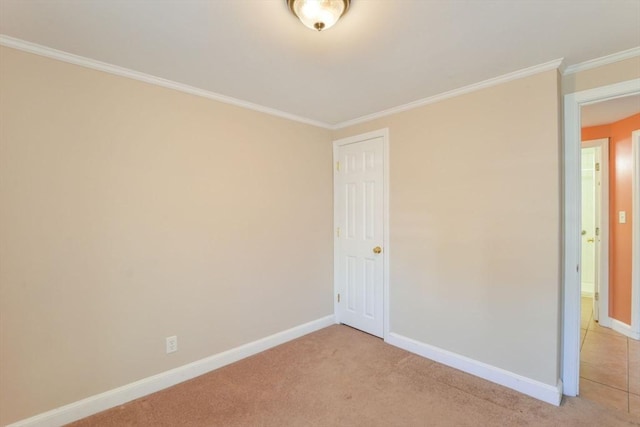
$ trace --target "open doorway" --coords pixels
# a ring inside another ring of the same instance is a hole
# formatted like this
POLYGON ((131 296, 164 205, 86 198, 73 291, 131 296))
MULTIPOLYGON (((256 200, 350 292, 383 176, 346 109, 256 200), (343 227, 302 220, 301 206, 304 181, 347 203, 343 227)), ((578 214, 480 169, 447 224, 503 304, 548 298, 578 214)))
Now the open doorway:
POLYGON ((630 212, 632 197, 631 185, 632 175, 627 165, 631 162, 631 142, 633 129, 640 128, 640 95, 633 95, 581 106, 581 269, 581 336, 579 372, 580 378, 580 396, 620 410, 640 413, 640 366, 635 362, 640 354, 640 343, 633 340, 631 283, 632 257, 630 212), (614 154, 609 159, 609 150, 614 154))
POLYGON ((593 288, 593 305, 594 317, 599 324, 636 339, 640 338, 640 326, 633 320, 638 309, 632 302, 633 284, 632 276, 633 256, 632 250, 633 210, 633 164, 632 135, 640 126, 640 93, 592 103, 581 106, 581 209, 581 297, 590 296, 589 288, 593 288), (589 187, 595 181, 595 189, 589 187), (592 260, 596 261, 594 270, 592 260), (601 210, 597 204, 602 204, 601 210))
MULTIPOLYGON (((579 389, 580 381, 581 309, 581 228, 581 108, 589 105, 611 100, 640 94, 640 78, 610 85, 568 94, 564 98, 564 120, 565 128, 563 154, 563 185, 564 189, 563 220, 563 297, 562 378, 564 395, 575 396, 585 391, 579 389)), ((640 304, 632 303, 628 310, 634 310, 630 326, 616 320, 612 320, 612 328, 627 328, 624 332, 640 335, 640 322, 636 312, 640 309, 640 304)), ((640 290, 637 285, 638 281, 633 280, 632 301, 638 301, 640 290)), ((628 377, 626 382, 635 386, 640 380, 628 377)), ((610 211, 616 213, 617 220, 626 219, 624 215, 620 218, 616 209, 610 205, 610 211)), ((634 362, 640 359, 635 354, 629 361, 634 362)), ((608 224, 614 224, 613 214, 608 224)), ((627 400, 627 405, 633 400, 638 402, 630 397, 627 400)), ((611 176, 618 172, 610 171, 611 176)), ((601 310, 600 319, 601 323, 603 318, 601 310)), ((627 166, 629 172, 630 161, 627 166)), ((610 300, 608 307, 612 306, 610 300)))

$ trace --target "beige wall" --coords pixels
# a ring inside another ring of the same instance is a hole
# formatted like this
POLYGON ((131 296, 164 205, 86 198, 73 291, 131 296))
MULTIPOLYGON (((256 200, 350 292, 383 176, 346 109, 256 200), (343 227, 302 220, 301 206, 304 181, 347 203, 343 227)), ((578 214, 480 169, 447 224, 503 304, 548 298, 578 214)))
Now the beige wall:
POLYGON ((559 95, 640 77, 640 59, 636 58, 563 77, 561 89, 554 70, 333 132, 0 47, 0 424, 14 421, 99 393, 332 313, 332 213, 331 140, 386 127, 390 128, 391 331, 555 386, 559 374, 560 266, 560 144, 559 95), (178 334, 180 351, 164 355, 164 337, 178 334))
POLYGON ((599 67, 564 76, 562 80, 562 93, 565 94, 591 89, 634 79, 640 78, 640 57, 635 57, 625 60, 616 62, 599 67))
POLYGON ((392 332, 555 386, 559 377, 560 261, 560 168, 558 74, 553 70, 334 132, 334 140, 388 126, 390 133, 390 318, 392 332))
POLYGON ((151 85, 1 47, 0 52, 0 424, 19 420, 208 356, 327 315, 332 314, 332 216, 331 139, 328 131, 151 85), (178 335, 179 352, 165 355, 164 338, 178 335))

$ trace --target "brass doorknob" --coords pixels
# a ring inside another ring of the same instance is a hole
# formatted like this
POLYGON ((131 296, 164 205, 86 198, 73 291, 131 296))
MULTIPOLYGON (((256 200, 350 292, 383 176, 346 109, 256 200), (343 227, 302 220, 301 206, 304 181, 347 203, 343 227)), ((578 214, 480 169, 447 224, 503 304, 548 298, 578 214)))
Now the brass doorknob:
POLYGON ((379 246, 375 246, 377 247, 373 248, 373 253, 376 254, 380 254, 382 251, 381 247, 379 246))
POLYGON ((589 238, 588 237, 587 242, 592 243, 596 240, 593 238, 589 238))

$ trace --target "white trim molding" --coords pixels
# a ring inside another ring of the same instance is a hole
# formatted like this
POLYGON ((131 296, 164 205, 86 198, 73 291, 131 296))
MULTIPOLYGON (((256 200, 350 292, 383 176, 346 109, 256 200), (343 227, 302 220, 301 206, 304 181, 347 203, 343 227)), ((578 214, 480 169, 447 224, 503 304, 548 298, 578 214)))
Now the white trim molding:
POLYGON ((562 398, 562 382, 560 379, 555 386, 549 385, 497 367, 433 346, 417 341, 395 333, 390 333, 386 341, 390 344, 426 358, 509 388, 553 405, 559 406, 562 398))
POLYGON ((546 71, 556 69, 563 75, 567 75, 635 57, 640 56, 640 46, 613 54, 565 67, 563 58, 554 60, 485 80, 398 106, 335 124, 331 124, 293 114, 192 86, 85 57, 58 50, 2 34, 0 34, 0 45, 16 49, 92 69, 152 84, 236 106, 245 108, 274 116, 331 130, 336 130, 351 126, 437 102, 546 71))
POLYGON ((227 365, 329 326, 335 323, 334 314, 321 318, 237 347, 182 366, 126 385, 49 411, 9 425, 6 427, 57 427, 89 416, 161 390, 220 368, 227 365))
POLYGON ((590 60, 580 63, 568 66, 564 69, 563 75, 567 75, 599 67, 624 60, 640 56, 640 47, 636 47, 619 52, 590 60))
POLYGON ((581 285, 580 274, 581 250, 581 118, 580 110, 582 106, 594 103, 640 93, 640 78, 611 85, 568 94, 564 96, 564 134, 563 157, 563 280, 562 369, 562 379, 564 386, 564 394, 571 396, 579 395, 579 362, 581 285))
POLYGON ((619 333, 626 336, 636 340, 640 340, 640 334, 633 330, 632 326, 613 318, 610 318, 610 328, 619 333))
POLYGON ((640 339, 640 130, 636 130, 632 132, 632 160, 633 164, 632 169, 633 178, 632 185, 632 291, 631 336, 635 339, 640 339))
POLYGON ((332 125, 315 120, 306 118, 268 107, 220 94, 174 81, 103 62, 18 39, 0 33, 0 45, 57 60, 123 77, 132 79, 193 95, 259 112, 278 117, 326 129, 332 129, 332 125))
POLYGON ((334 126, 334 129, 340 129, 409 110, 432 104, 469 93, 533 75, 550 70, 557 69, 561 66, 563 59, 561 58, 541 64, 516 71, 456 89, 418 100, 405 104, 350 120, 342 122, 334 126))
POLYGON ((353 125, 437 102, 468 93, 553 69, 559 69, 563 60, 559 59, 540 64, 456 89, 385 110, 336 124, 330 124, 300 116, 192 86, 133 70, 55 49, 2 34, 0 34, 0 45, 92 69, 148 83, 236 106, 245 108, 274 116, 331 130, 341 129, 353 125))

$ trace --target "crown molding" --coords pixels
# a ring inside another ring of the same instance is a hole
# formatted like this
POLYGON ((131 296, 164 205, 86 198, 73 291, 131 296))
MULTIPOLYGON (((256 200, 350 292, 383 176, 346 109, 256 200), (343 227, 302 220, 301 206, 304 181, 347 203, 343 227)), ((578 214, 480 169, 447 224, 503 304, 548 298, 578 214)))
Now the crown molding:
POLYGON ((340 129, 398 113, 438 102, 447 99, 505 83, 511 81, 554 69, 558 69, 562 66, 563 59, 561 58, 506 74, 436 95, 418 100, 413 102, 347 121, 339 123, 333 127, 335 130, 340 129))
POLYGON ((609 55, 597 58, 573 65, 567 66, 562 75, 568 75, 587 70, 599 67, 624 60, 640 56, 640 47, 636 47, 609 55))
POLYGON ((565 67, 562 58, 520 70, 415 101, 388 109, 335 124, 326 123, 213 92, 137 71, 51 48, 2 34, 0 34, 0 45, 96 70, 136 80, 201 97, 282 118, 330 130, 337 130, 416 108, 479 90, 553 69, 558 69, 562 75, 568 75, 631 58, 640 56, 640 46, 613 54, 565 67))
POLYGON ((197 96, 267 114, 278 117, 326 129, 333 129, 332 125, 292 114, 268 107, 216 93, 159 77, 81 56, 58 50, 2 34, 0 34, 0 45, 84 67, 140 81, 197 96))

